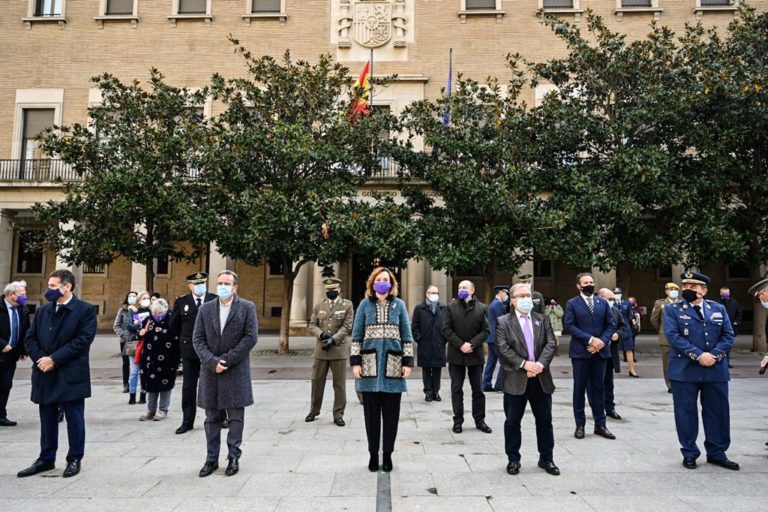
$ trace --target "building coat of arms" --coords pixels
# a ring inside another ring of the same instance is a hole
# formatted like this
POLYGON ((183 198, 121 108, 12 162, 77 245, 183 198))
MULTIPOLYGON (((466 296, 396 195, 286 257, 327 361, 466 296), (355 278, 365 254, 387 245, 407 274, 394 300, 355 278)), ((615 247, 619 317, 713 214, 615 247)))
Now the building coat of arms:
POLYGON ((390 40, 392 33, 391 6, 390 2, 386 1, 364 1, 355 3, 353 27, 353 38, 359 44, 366 47, 373 48, 382 46, 390 40))

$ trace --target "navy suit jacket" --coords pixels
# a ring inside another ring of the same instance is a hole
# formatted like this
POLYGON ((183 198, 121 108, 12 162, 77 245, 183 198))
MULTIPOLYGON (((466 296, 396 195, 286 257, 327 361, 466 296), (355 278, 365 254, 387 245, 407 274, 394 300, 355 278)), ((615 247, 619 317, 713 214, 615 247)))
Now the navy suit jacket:
POLYGON ((11 331, 11 323, 4 300, 0 297, 0 363, 15 363, 22 356, 26 354, 24 343, 24 339, 30 323, 29 317, 29 313, 26 306, 17 307, 19 318, 19 335, 16 347, 9 352, 3 353, 2 350, 10 341, 11 331))
POLYGON ((587 359, 592 357, 587 348, 589 341, 592 337, 599 338, 605 345, 599 353, 600 357, 607 359, 611 358, 611 337, 617 329, 608 302, 596 296, 593 297, 594 313, 590 311, 584 299, 579 295, 567 301, 564 318, 564 326, 571 335, 569 357, 576 359, 587 359))
POLYGON ((489 335, 486 341, 489 344, 496 344, 496 324, 498 318, 508 313, 507 309, 505 304, 501 302, 498 298, 494 298, 487 310, 487 314, 489 329, 489 335))
POLYGON ((48 303, 38 309, 25 339, 25 348, 33 363, 31 400, 38 404, 55 404, 66 401, 80 400, 91 396, 89 360, 89 350, 97 331, 97 320, 96 309, 92 305, 73 297, 69 303, 63 306, 56 313, 54 303, 48 303), (37 360, 48 355, 54 359, 55 366, 51 371, 43 373, 34 364, 37 360))

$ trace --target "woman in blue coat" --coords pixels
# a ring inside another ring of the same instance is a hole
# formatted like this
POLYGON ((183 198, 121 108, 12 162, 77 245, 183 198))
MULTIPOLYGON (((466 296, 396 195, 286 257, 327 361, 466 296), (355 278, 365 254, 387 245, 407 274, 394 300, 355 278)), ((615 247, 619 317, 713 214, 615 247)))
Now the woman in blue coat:
POLYGON ((430 285, 426 292, 426 300, 414 308, 412 320, 412 330, 414 339, 417 344, 417 365, 422 368, 422 373, 425 398, 427 402, 442 400, 439 394, 441 379, 441 370, 446 364, 446 340, 442 333, 442 327, 447 306, 439 303, 439 292, 436 286, 430 285))
POLYGON ((405 380, 410 374, 414 364, 413 351, 413 338, 405 303, 397 297, 398 289, 395 277, 388 269, 380 267, 373 270, 366 283, 366 296, 358 307, 353 326, 350 363, 356 380, 356 390, 362 393, 367 437, 370 456, 368 468, 371 472, 379 470, 379 446, 382 445, 383 456, 381 469, 391 471, 393 467, 391 456, 394 447, 399 419, 401 395, 407 390, 405 380))

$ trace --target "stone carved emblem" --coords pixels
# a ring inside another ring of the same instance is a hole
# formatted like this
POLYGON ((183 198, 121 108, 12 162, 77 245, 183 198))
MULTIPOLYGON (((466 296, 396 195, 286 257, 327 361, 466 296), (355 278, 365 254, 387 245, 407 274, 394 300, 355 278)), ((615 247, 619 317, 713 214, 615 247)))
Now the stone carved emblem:
POLYGON ((353 27, 353 37, 356 42, 361 45, 370 48, 374 48, 382 46, 390 40, 392 33, 391 6, 390 2, 386 1, 363 1, 355 3, 353 27))

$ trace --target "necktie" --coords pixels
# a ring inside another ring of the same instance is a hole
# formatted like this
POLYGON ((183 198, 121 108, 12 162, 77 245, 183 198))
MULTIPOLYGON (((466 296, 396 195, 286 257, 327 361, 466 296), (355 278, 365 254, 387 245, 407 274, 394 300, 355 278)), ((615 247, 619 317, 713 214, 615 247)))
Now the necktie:
POLYGON ((590 296, 585 298, 589 309, 591 313, 594 313, 594 307, 593 298, 590 296))
POLYGON ((701 310, 701 306, 699 305, 694 305, 693 307, 700 320, 704 321, 704 317, 702 312, 701 310))
POLYGON ((12 308, 12 322, 11 331, 10 347, 13 348, 17 345, 19 333, 19 325, 18 312, 16 308, 12 308))
POLYGON ((201 304, 201 298, 198 297, 196 300, 197 306, 197 308, 200 308, 201 304))
POLYGON ((528 354, 528 360, 532 362, 535 361, 535 354, 532 329, 530 325, 529 318, 527 314, 523 314, 522 317, 523 322, 522 327, 523 332, 527 348, 528 354))

